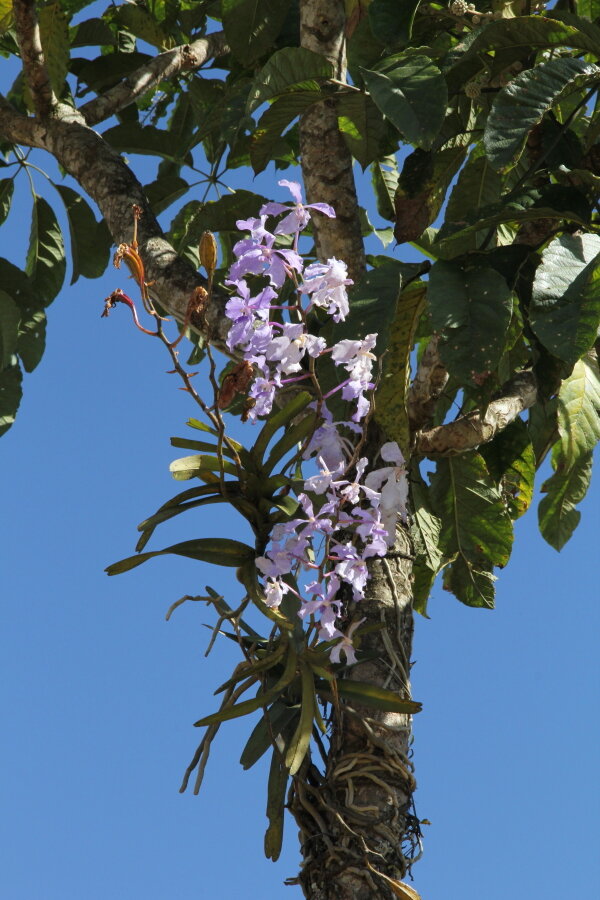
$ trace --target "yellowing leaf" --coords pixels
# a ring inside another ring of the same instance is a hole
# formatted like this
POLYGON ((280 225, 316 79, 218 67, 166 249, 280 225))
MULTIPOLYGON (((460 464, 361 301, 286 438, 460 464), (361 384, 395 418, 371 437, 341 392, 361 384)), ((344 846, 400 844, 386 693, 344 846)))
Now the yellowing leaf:
POLYGON ((400 898, 400 900, 422 900, 421 895, 411 886, 403 882, 398 881, 380 872, 367 862, 368 868, 384 881, 388 885, 394 896, 400 898))

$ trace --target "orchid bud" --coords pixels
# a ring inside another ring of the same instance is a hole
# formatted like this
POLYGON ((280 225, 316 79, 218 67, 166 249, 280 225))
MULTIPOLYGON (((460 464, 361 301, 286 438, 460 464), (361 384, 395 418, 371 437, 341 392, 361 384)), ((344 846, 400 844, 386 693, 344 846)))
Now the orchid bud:
POLYGON ((212 276, 216 268, 217 260, 217 246, 214 234, 210 231, 206 230, 202 234, 199 245, 200 264, 204 266, 209 276, 212 276))

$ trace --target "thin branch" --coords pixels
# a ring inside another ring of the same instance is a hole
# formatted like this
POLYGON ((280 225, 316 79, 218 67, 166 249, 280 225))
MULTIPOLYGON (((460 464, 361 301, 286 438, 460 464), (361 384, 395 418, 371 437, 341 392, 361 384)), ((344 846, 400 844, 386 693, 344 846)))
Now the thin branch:
POLYGON ((418 454, 432 458, 458 455, 490 441, 513 421, 520 413, 534 404, 537 399, 537 386, 535 377, 531 371, 523 371, 506 383, 503 389, 503 396, 490 402, 483 414, 479 411, 472 412, 452 422, 419 433, 416 438, 415 450, 418 454))
POLYGON ((223 32, 217 32, 188 44, 177 47, 160 54, 127 76, 124 80, 96 98, 82 105, 79 110, 89 126, 95 125, 120 111, 154 88, 161 82, 173 78, 183 71, 191 71, 199 68, 210 58, 221 56, 229 52, 223 32))
POLYGON ((20 50, 26 82, 29 88, 36 113, 40 119, 46 119, 57 105, 57 99, 53 91, 45 62, 34 0, 13 0, 13 7, 16 35, 20 50))

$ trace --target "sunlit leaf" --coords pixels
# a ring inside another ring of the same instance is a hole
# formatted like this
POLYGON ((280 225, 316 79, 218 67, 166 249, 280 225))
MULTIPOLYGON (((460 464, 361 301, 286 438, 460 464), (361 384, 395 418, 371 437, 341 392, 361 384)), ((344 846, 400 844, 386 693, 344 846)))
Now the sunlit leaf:
POLYGON ((333 65, 326 58, 303 47, 286 47, 275 52, 256 76, 248 98, 247 112, 251 113, 263 103, 283 93, 291 87, 301 90, 316 90, 321 81, 331 78, 333 74, 333 65))
POLYGON ((391 221, 395 221, 394 200, 399 178, 398 167, 394 156, 388 156, 374 162, 371 167, 371 180, 377 204, 377 211, 382 218, 391 221))
MULTIPOLYGON (((352 680, 336 679, 337 693, 344 699, 359 705, 375 708, 379 710, 409 714, 414 714, 420 712, 422 708, 422 703, 400 697, 395 692, 370 683, 352 680)), ((330 699, 331 695, 331 687, 328 682, 318 682, 317 687, 317 693, 330 699)))
POLYGON ((68 20, 61 3, 56 2, 40 7, 38 18, 41 42, 44 53, 44 59, 53 91, 59 98, 62 94, 67 73, 70 54, 68 20))
POLYGON ((12 178, 0 179, 0 225, 4 222, 8 215, 10 210, 14 189, 14 179, 12 178))
POLYGON ((302 764, 309 748, 312 732, 316 700, 313 675, 309 666, 303 664, 301 672, 302 691, 301 710, 297 727, 286 749, 285 763, 291 775, 295 775, 302 764))
POLYGON ((105 571, 110 575, 120 574, 136 567, 149 559, 162 555, 171 554, 183 556, 188 558, 223 566, 236 568, 248 561, 254 559, 254 550, 249 546, 236 540, 220 538, 207 538, 184 541, 159 551, 148 552, 124 559, 107 567, 105 571))
POLYGON ((581 518, 581 514, 575 507, 585 497, 591 480, 592 464, 592 453, 587 453, 578 457, 570 467, 560 451, 553 453, 554 474, 542 484, 541 490, 545 495, 538 507, 539 525, 543 538, 559 552, 571 537, 581 518))
POLYGON ((512 518, 516 519, 525 513, 531 504, 533 497, 536 466, 536 457, 527 426, 521 419, 516 419, 496 435, 493 441, 481 447, 480 451, 486 462, 489 472, 499 486, 505 499, 512 518))
POLYGON ((361 92, 341 93, 337 99, 338 126, 350 151, 360 164, 363 169, 381 155, 387 129, 385 121, 380 111, 369 96, 361 92))
POLYGON ((63 238, 58 221, 52 209, 45 199, 35 194, 33 205, 31 226, 26 266, 26 273, 30 276, 32 292, 47 306, 55 297, 63 285, 66 268, 65 250, 63 238))
POLYGON ((552 354, 572 365, 590 348, 595 339, 600 321, 600 236, 593 234, 565 235, 554 239, 543 252, 541 265, 536 270, 529 313, 531 326, 539 339, 552 354))
POLYGON ((562 454, 567 466, 571 466, 576 460, 592 452, 600 440, 600 373, 596 356, 589 354, 576 362, 572 374, 562 382, 558 397, 558 423, 562 454))

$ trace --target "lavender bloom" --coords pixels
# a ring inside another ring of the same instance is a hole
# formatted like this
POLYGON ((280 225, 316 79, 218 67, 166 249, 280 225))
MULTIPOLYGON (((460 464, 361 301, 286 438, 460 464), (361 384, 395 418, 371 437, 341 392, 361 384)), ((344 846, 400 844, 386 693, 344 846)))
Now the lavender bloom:
POLYGON ((334 550, 331 554, 330 558, 336 562, 335 571, 341 580, 351 585, 353 589, 353 595, 355 600, 360 600, 364 595, 364 590, 369 576, 365 560, 359 555, 356 549, 350 541, 344 544, 336 544, 334 550))
POLYGON ((278 182, 279 186, 288 187, 297 205, 290 211, 290 206, 272 201, 262 206, 260 212, 261 216, 278 215, 285 212, 289 214, 275 227, 275 234, 295 234, 305 228, 310 218, 309 209, 316 210, 332 218, 336 217, 335 212, 331 206, 325 203, 303 204, 300 185, 296 182, 292 182, 284 179, 278 182))
POLYGON ((395 529, 398 516, 406 522, 406 507, 408 496, 408 483, 403 456, 396 442, 389 442, 383 445, 380 452, 384 461, 395 463, 395 465, 386 467, 370 472, 367 476, 365 484, 375 490, 380 490, 381 496, 379 503, 383 523, 388 533, 387 543, 389 547, 393 546, 395 538, 395 529))
POLYGON ((325 308, 336 323, 344 320, 349 312, 349 308, 346 285, 354 284, 352 280, 347 278, 347 268, 344 262, 336 259, 328 259, 327 264, 317 263, 309 265, 304 272, 304 279, 301 289, 303 293, 312 294, 311 301, 314 306, 325 308))
POLYGON ((346 665, 352 664, 356 662, 356 657, 354 647, 352 641, 355 630, 366 620, 364 618, 357 621, 350 626, 346 635, 339 631, 333 636, 342 638, 332 650, 330 656, 333 663, 340 663, 340 653, 344 652, 346 659, 346 665))

